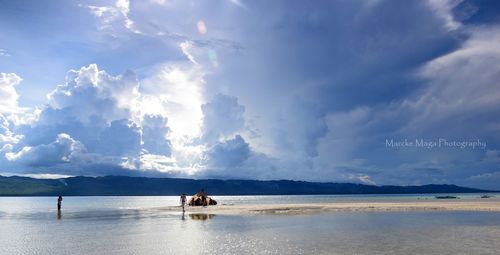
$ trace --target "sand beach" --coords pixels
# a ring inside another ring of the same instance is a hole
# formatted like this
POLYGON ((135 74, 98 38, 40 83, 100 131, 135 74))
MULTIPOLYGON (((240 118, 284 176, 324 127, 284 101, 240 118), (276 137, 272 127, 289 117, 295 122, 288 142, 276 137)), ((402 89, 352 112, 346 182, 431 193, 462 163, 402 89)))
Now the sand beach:
MULTIPOLYGON (((268 214, 291 215, 310 214, 328 212, 388 212, 395 211, 399 212, 408 211, 472 211, 495 212, 500 212, 500 203, 496 200, 457 200, 429 200, 401 202, 348 202, 310 203, 284 204, 252 204, 246 205, 242 204, 234 205, 221 205, 202 207, 196 207, 190 206, 185 208, 187 213, 205 213, 214 214, 237 215, 268 214)), ((179 206, 170 206, 156 209, 163 211, 179 211, 179 206)))

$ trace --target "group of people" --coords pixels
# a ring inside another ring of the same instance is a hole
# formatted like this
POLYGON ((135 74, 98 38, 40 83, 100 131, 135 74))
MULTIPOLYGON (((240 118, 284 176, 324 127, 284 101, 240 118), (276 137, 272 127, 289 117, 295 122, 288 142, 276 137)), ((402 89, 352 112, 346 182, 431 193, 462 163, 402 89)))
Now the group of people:
MULTIPOLYGON (((182 193, 180 197, 180 201, 183 213, 184 211, 185 213, 185 206, 187 202, 187 198, 185 193, 182 193)), ((207 197, 205 192, 203 188, 201 191, 196 194, 200 197, 201 197, 204 206, 208 205, 208 203, 206 197, 207 197)), ((61 211, 63 198, 61 197, 63 196, 59 195, 57 201, 57 208, 58 212, 61 211)))
MULTIPOLYGON (((209 199, 204 189, 200 189, 202 190, 198 192, 190 199, 189 204, 191 206, 206 206, 210 205, 209 199)), ((187 203, 187 198, 185 193, 182 193, 180 197, 180 201, 183 212, 185 212, 185 206, 187 203)))

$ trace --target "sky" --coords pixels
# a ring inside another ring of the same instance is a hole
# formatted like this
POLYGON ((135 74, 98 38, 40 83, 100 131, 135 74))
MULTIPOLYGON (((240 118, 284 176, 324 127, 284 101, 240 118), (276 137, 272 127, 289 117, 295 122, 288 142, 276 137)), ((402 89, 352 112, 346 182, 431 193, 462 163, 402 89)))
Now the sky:
POLYGON ((414 185, 451 183, 465 186, 500 190, 500 15, 500 2, 492 0, 339 1, 151 0, 84 1, 46 0, 42 1, 2 0, 0 6, 0 174, 42 177, 124 175, 134 176, 271 180, 282 179, 328 182, 349 182, 373 185, 414 185))

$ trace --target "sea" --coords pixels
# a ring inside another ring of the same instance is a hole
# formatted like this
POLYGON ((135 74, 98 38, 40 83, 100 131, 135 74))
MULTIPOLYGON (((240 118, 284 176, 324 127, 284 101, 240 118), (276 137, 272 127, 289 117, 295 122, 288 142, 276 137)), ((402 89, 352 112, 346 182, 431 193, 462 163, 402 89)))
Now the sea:
MULTIPOLYGON (((0 255, 31 254, 222 254, 452 254, 500 254, 500 212, 432 211, 384 212, 327 212, 309 215, 224 215, 154 210, 161 207, 179 205, 179 196, 150 196, 116 197, 64 197, 62 212, 57 213, 55 197, 0 197, 0 255)), ((434 199, 434 194, 416 195, 322 195, 300 196, 212 196, 221 204, 247 205, 339 202, 410 201, 434 199)), ((477 200, 481 194, 453 194, 463 200, 477 200)), ((500 194, 495 194, 490 200, 500 203, 500 194)))

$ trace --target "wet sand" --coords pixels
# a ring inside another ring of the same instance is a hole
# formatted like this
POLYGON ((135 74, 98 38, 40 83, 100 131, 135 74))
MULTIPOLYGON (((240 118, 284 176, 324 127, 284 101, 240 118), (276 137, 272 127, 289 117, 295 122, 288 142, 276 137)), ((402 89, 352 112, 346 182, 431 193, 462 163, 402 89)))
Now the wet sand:
MULTIPOLYGON (((215 214, 238 215, 252 215, 264 214, 291 215, 312 214, 326 212, 388 212, 395 211, 399 212, 404 211, 477 211, 500 212, 500 202, 493 200, 476 201, 456 200, 431 200, 433 201, 403 202, 371 202, 367 203, 353 202, 326 203, 292 204, 262 205, 221 205, 202 207, 196 207, 186 206, 186 213, 200 213, 215 214)), ((162 211, 181 211, 180 207, 176 206, 157 208, 162 211)))

